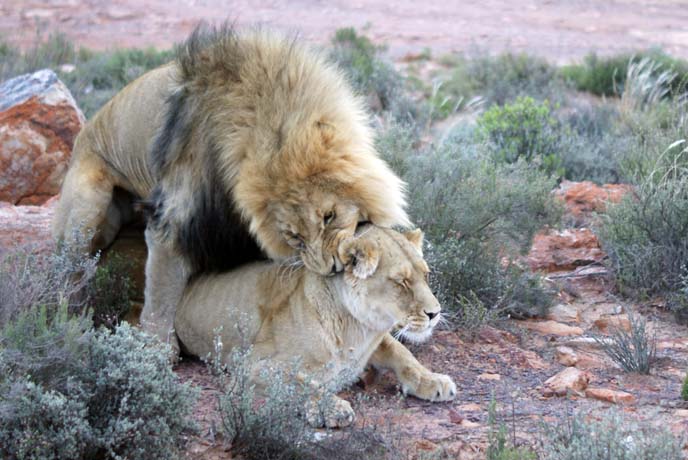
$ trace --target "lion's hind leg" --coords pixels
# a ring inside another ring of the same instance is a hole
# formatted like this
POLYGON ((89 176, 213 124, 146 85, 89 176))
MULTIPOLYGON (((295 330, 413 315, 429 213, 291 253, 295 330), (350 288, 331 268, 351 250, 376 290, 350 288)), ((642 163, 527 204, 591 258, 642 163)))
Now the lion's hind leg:
POLYGON ((113 192, 115 184, 114 175, 105 161, 97 155, 89 151, 77 147, 74 151, 74 157, 64 180, 58 205, 53 222, 53 235, 56 240, 70 245, 85 246, 83 250, 95 251, 107 247, 114 239, 122 223, 122 213, 117 204, 113 199, 113 192))

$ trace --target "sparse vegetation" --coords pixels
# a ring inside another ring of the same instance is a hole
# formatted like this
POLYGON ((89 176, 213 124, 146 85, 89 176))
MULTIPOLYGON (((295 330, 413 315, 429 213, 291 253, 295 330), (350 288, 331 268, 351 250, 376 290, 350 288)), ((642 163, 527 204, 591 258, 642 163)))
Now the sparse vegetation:
POLYGON ((678 460, 682 458, 680 442, 667 430, 653 427, 646 423, 641 424, 624 417, 618 412, 613 412, 597 420, 579 415, 565 417, 562 421, 542 425, 541 456, 543 460, 678 460))
POLYGON ((609 208, 598 231, 603 247, 609 256, 609 264, 615 275, 617 283, 623 293, 641 298, 656 295, 673 293, 680 290, 683 275, 688 267, 688 242, 685 237, 688 231, 688 175, 672 167, 673 172, 663 173, 658 169, 656 174, 648 177, 636 190, 634 194, 628 196, 620 203, 609 208))
POLYGON ((677 74, 671 85, 672 92, 682 92, 688 79, 688 62, 674 58, 658 50, 651 50, 634 54, 622 54, 606 57, 601 57, 593 53, 586 56, 582 63, 566 66, 561 69, 561 74, 567 79, 573 83, 578 90, 585 91, 601 96, 615 96, 620 95, 625 86, 629 65, 647 59, 657 63, 656 72, 661 73, 667 71, 677 74))
POLYGON ((45 68, 52 68, 69 88, 78 105, 87 117, 92 116, 105 103, 127 84, 147 71, 170 61, 174 53, 170 50, 159 51, 152 48, 146 49, 120 49, 103 52, 94 52, 83 48, 78 50, 63 34, 53 34, 44 39, 41 35, 37 35, 35 45, 23 52, 11 44, 5 41, 0 42, 0 81, 19 75, 45 68))
POLYGON ((535 165, 550 173, 563 175, 562 160, 559 153, 563 132, 559 123, 551 114, 548 102, 538 103, 530 97, 519 97, 515 102, 501 106, 494 106, 483 114, 478 121, 478 128, 490 145, 493 158, 498 162, 514 163, 522 158, 527 162, 535 165))
POLYGON ((70 315, 66 303, 54 310, 39 305, 20 313, 0 331, 0 451, 3 458, 31 459, 58 458, 88 459, 111 458, 140 458, 163 459, 174 458, 182 441, 181 434, 193 428, 189 416, 195 400, 194 392, 187 386, 179 383, 168 362, 168 351, 154 339, 126 325, 120 325, 112 334, 106 330, 93 331, 90 319, 84 315, 70 315))
POLYGON ((536 453, 529 448, 516 445, 516 433, 513 431, 509 433, 506 424, 497 420, 497 404, 493 394, 488 411, 488 422, 489 426, 488 439, 488 448, 486 454, 486 460, 537 460, 536 453))
POLYGON ((299 365, 296 361, 290 371, 269 366, 257 372, 270 372, 267 387, 258 389, 250 381, 251 372, 255 372, 250 363, 250 349, 231 351, 228 366, 220 365, 216 359, 213 364, 223 392, 219 399, 219 408, 224 436, 233 453, 247 460, 298 459, 319 459, 344 460, 366 458, 372 459, 395 458, 394 439, 384 435, 377 429, 364 423, 349 428, 343 432, 331 432, 324 438, 317 438, 306 420, 314 413, 328 410, 329 397, 334 395, 333 382, 323 382, 316 387, 306 384, 303 378, 299 378, 299 365))
POLYGON ((555 181, 522 160, 512 164, 497 164, 491 159, 487 145, 478 138, 471 127, 457 132, 439 145, 416 151, 413 143, 399 132, 403 127, 391 129, 378 139, 378 148, 408 184, 411 215, 417 225, 424 230, 429 244, 425 255, 433 270, 432 285, 444 306, 458 313, 457 321, 461 323, 461 309, 473 295, 487 308, 527 316, 540 313, 547 307, 549 296, 537 277, 528 274, 514 263, 503 264, 505 255, 528 250, 534 233, 546 224, 554 224, 558 219, 558 209, 551 199, 550 193, 555 181))
POLYGON ((645 319, 628 311, 627 315, 630 323, 630 330, 626 331, 621 326, 610 326, 609 336, 595 336, 595 339, 606 355, 627 372, 634 372, 642 374, 649 374, 656 359, 656 336, 647 329, 647 323, 645 319))
POLYGON ((688 374, 687 374, 683 382, 681 394, 681 396, 684 401, 688 401, 688 374))

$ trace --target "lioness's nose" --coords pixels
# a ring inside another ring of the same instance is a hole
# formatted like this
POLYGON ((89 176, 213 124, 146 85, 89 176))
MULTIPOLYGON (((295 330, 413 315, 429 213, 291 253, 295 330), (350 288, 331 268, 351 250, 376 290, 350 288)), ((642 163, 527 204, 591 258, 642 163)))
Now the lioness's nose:
POLYGON ((431 320, 439 314, 439 312, 432 312, 424 311, 424 312, 427 316, 429 320, 431 320))

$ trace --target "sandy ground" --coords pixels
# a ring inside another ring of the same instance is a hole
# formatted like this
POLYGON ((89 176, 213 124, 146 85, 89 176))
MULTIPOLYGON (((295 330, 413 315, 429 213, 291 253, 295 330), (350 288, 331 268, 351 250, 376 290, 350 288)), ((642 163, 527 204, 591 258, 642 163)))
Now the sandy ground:
POLYGON ((227 19, 239 25, 262 24, 299 34, 309 40, 324 43, 338 27, 353 26, 363 30, 377 42, 388 44, 391 54, 397 58, 409 53, 418 53, 427 47, 437 54, 478 49, 496 52, 505 50, 535 53, 560 63, 579 58, 592 49, 604 54, 657 46, 675 55, 688 58, 688 0, 468 0, 461 1, 433 0, 419 1, 337 0, 328 2, 317 0, 236 0, 232 2, 213 0, 1 0, 0 5, 0 34, 25 46, 35 40, 36 30, 64 32, 79 44, 98 49, 125 46, 146 46, 167 47, 184 38, 199 20, 218 21, 227 19))

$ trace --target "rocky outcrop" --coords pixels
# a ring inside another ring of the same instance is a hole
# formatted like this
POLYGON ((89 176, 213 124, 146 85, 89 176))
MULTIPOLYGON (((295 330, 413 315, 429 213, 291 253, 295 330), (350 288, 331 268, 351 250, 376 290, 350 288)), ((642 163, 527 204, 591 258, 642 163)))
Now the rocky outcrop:
POLYGON ((69 91, 52 70, 42 70, 31 74, 23 75, 4 82, 0 88, 0 201, 24 205, 39 205, 44 203, 58 192, 68 165, 74 140, 84 122, 84 118, 69 91))
POLYGON ((539 233, 535 236, 532 248, 528 256, 527 261, 531 269, 535 271, 540 270, 548 272, 573 270, 578 267, 601 262, 605 255, 601 248, 598 240, 594 233, 588 228, 579 228, 560 231, 551 230, 539 233))
POLYGON ((559 188, 555 190, 555 196, 563 202, 567 213, 577 217, 594 212, 604 212, 608 202, 617 203, 628 193, 632 191, 632 186, 623 184, 607 184, 600 186, 589 181, 577 182, 573 182, 564 180, 561 184, 559 188))
POLYGON ((41 206, 14 206, 8 203, 0 202, 0 257, 4 253, 18 247, 27 247, 37 251, 43 251, 52 248, 52 241, 50 229, 54 211, 55 197, 41 206))

